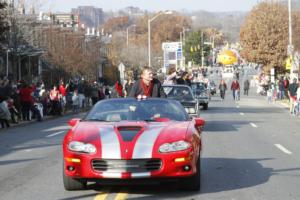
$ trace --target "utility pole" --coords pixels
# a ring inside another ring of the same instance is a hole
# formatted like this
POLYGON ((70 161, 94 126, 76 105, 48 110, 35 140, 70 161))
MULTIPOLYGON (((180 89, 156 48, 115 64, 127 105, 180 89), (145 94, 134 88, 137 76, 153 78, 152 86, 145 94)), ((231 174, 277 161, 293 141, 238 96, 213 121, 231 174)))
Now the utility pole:
POLYGON ((15 41, 16 37, 15 26, 14 9, 14 0, 10 0, 8 3, 8 21, 9 25, 8 38, 8 48, 6 54, 7 52, 7 57, 6 74, 6 75, 8 79, 9 69, 9 53, 11 53, 11 61, 10 68, 13 68, 14 66, 14 61, 13 63, 14 57, 15 41))
POLYGON ((294 57, 294 48, 292 40, 292 24, 291 7, 291 0, 288 0, 288 17, 289 33, 289 42, 287 50, 288 55, 291 59, 291 63, 290 76, 291 80, 293 78, 297 78, 298 80, 298 72, 296 73, 298 66, 295 66, 294 57))
POLYGON ((168 15, 172 14, 172 11, 161 11, 159 12, 151 18, 148 19, 148 64, 150 68, 151 66, 151 22, 155 20, 157 18, 162 15, 168 15))
POLYGON ((202 30, 201 32, 201 66, 203 69, 204 65, 204 34, 202 30))
POLYGON ((215 35, 214 33, 212 40, 212 66, 214 66, 215 58, 214 46, 216 45, 214 45, 215 41, 215 35))
POLYGON ((288 6, 289 20, 289 45, 292 46, 292 25, 291 10, 291 0, 288 0, 288 6))

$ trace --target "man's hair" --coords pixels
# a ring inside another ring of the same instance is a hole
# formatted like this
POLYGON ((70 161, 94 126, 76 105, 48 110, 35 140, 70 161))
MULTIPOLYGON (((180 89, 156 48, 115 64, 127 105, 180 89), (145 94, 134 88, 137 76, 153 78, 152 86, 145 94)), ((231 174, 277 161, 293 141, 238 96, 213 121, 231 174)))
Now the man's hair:
POLYGON ((297 83, 297 78, 294 78, 293 81, 295 83, 297 83))
POLYGON ((144 66, 141 70, 141 75, 146 71, 153 71, 152 68, 151 68, 148 66, 144 66))
POLYGON ((175 71, 176 73, 176 68, 175 67, 171 67, 169 70, 168 75, 170 75, 174 73, 175 71))

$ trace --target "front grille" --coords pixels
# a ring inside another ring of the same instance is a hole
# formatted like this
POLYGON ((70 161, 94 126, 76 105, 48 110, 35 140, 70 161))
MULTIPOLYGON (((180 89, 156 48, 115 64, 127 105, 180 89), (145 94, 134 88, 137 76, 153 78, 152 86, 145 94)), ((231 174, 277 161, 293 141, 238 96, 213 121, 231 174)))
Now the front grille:
POLYGON ((126 160, 108 159, 102 160, 100 159, 96 159, 92 161, 92 166, 93 170, 101 172, 130 172, 134 173, 149 172, 155 171, 160 169, 162 164, 161 160, 159 159, 140 159, 126 160))

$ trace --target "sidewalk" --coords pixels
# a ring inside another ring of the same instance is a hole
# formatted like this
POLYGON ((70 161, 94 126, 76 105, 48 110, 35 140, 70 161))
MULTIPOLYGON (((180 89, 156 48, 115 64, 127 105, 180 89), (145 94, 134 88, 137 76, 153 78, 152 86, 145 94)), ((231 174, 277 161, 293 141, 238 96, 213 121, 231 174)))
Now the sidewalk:
POLYGON ((273 102, 276 103, 277 103, 287 108, 289 108, 289 100, 285 99, 283 100, 278 100, 273 102))
MULTIPOLYGON (((72 110, 69 110, 64 113, 65 114, 59 115, 48 115, 44 116, 42 121, 38 121, 35 119, 30 120, 32 121, 21 121, 17 124, 13 123, 10 122, 10 127, 8 128, 0 128, 0 132, 4 131, 8 129, 12 129, 11 128, 24 126, 29 124, 38 123, 44 123, 42 122, 47 121, 49 120, 58 118, 68 116, 70 116, 74 114, 72 110)), ((84 108, 78 113, 77 114, 83 113, 88 111, 91 107, 87 108, 84 108)))

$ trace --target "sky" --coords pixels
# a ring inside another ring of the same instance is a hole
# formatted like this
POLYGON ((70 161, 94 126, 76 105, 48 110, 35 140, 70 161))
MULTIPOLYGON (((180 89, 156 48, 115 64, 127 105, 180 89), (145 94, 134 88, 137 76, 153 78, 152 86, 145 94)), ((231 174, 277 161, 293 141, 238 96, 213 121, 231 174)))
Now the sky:
POLYGON ((76 8, 79 6, 83 6, 87 5, 102 8, 105 12, 110 11, 116 11, 123 8, 130 6, 138 7, 143 10, 156 11, 165 10, 169 10, 184 11, 182 10, 191 11, 202 10, 214 12, 240 11, 249 11, 257 4, 258 0, 47 0, 41 0, 43 5, 42 10, 44 11, 61 12, 70 12, 72 8, 76 8))

